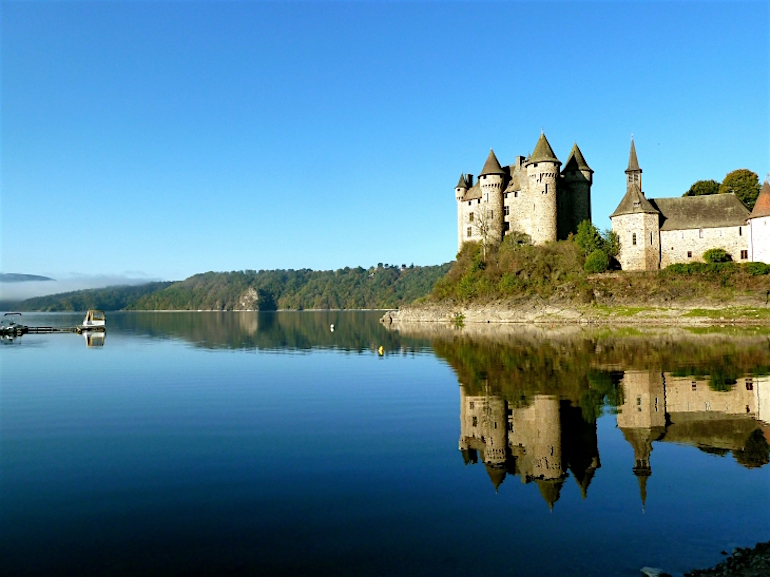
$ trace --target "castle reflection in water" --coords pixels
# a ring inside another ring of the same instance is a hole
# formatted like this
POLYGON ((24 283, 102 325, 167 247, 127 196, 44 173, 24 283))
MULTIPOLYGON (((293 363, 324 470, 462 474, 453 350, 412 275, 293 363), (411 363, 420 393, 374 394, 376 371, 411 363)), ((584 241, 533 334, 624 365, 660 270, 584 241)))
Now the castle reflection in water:
MULTIPOLYGON (((767 464, 766 450, 770 435, 770 377, 743 376, 720 390, 714 390, 707 377, 676 376, 672 373, 651 371, 626 371, 616 373, 620 404, 616 408, 617 426, 633 449, 634 459, 629 468, 638 479, 641 502, 645 504, 647 479, 652 473, 651 455, 654 442, 668 442, 691 445, 705 451, 724 455, 731 451, 738 462, 747 468, 767 464)), ((491 391, 488 385, 478 394, 468 394, 461 382, 460 391, 460 431, 459 448, 466 464, 483 463, 496 490, 507 476, 516 475, 525 483, 535 482, 549 507, 553 509, 569 470, 586 498, 590 483, 601 463, 598 449, 596 421, 585 418, 581 407, 556 395, 536 394, 519 402, 512 402, 491 391)))

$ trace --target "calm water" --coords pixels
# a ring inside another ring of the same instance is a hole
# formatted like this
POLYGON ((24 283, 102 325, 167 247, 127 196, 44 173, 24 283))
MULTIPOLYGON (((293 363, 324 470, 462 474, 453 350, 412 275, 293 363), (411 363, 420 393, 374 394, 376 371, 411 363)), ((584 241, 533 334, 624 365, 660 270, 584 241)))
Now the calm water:
MULTIPOLYGON (((680 329, 653 333, 472 327, 459 331, 434 327, 388 331, 377 323, 378 313, 303 313, 167 313, 108 314, 108 332, 104 342, 72 334, 25 336, 0 347, 0 573, 11 575, 527 575, 636 576, 645 564, 677 573, 718 562, 722 551, 770 539, 770 425, 770 340, 763 330, 697 333, 680 329)), ((29 315, 26 324, 76 324, 82 315, 29 315)))

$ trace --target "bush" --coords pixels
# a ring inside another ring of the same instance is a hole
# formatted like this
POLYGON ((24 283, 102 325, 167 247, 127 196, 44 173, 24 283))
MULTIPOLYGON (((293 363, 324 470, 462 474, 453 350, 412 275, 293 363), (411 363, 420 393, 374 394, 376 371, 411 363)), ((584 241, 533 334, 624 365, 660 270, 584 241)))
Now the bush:
POLYGON ((604 242, 598 229, 592 224, 590 220, 584 220, 579 224, 577 232, 573 239, 576 244, 582 249, 585 255, 589 255, 594 252, 603 248, 604 242))
POLYGON ((746 270, 750 275, 755 276, 767 275, 770 271, 770 266, 762 262, 749 262, 744 265, 746 270))
POLYGON ((595 250, 589 254, 585 261, 584 270, 588 273, 601 273, 606 271, 609 265, 609 255, 602 250, 595 250))
POLYGON ((703 255, 704 261, 712 264, 729 262, 733 261, 731 255, 727 253, 724 249, 717 248, 713 248, 706 251, 703 255))

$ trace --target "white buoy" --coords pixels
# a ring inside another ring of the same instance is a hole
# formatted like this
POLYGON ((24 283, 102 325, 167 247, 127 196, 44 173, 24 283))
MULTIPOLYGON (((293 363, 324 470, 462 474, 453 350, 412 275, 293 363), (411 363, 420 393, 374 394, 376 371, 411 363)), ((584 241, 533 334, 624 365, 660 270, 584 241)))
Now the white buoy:
POLYGON ((334 332, 334 324, 331 324, 330 327, 330 331, 333 332, 334 332))

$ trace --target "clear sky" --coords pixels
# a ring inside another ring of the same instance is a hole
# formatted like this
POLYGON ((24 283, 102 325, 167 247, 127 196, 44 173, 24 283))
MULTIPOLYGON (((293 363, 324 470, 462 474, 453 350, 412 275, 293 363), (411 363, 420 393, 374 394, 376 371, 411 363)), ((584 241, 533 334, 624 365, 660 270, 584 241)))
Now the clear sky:
POLYGON ((2 79, 0 108, 2 271, 48 275, 59 279, 82 276, 178 279, 207 270, 298 268, 328 269, 377 263, 436 264, 453 259, 456 251, 456 203, 453 190, 461 172, 479 173, 491 146, 503 164, 532 151, 542 129, 562 162, 576 140, 594 171, 593 219, 598 228, 610 227, 609 215, 622 197, 630 137, 633 132, 648 197, 679 196, 700 178, 722 180, 728 171, 747 167, 764 178, 770 167, 770 3, 764 2, 135 2, 1 2, 0 29, 2 79))

